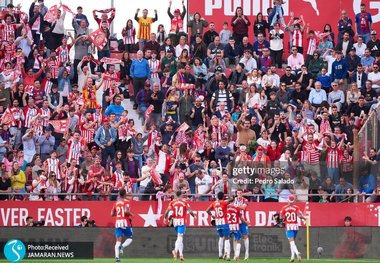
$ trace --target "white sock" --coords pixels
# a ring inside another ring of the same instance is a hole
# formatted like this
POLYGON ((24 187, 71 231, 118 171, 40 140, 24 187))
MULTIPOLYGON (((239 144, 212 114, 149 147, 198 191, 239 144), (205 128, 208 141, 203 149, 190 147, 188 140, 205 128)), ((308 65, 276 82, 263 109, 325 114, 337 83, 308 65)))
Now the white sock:
POLYGON ((119 248, 121 244, 121 242, 120 241, 116 241, 115 248, 115 258, 119 258, 119 248))
POLYGON ((240 255, 241 243, 236 243, 235 250, 235 257, 240 257, 240 255))
POLYGON ((295 253, 292 246, 290 244, 291 258, 292 259, 294 259, 295 253))
POLYGON ((127 238, 129 239, 126 239, 124 243, 122 244, 122 248, 126 248, 127 247, 132 243, 132 239, 131 238, 127 238))
POLYGON ((219 257, 222 257, 223 255, 223 248, 224 238, 220 237, 219 236, 219 241, 218 245, 219 249, 219 257))
POLYGON ((176 254, 178 253, 179 249, 179 241, 177 236, 177 241, 176 239, 174 250, 176 254))
POLYGON ((249 237, 245 238, 247 239, 244 239, 245 254, 245 257, 248 257, 249 255, 249 237))
POLYGON ((227 256, 227 258, 230 258, 231 247, 230 244, 230 240, 228 239, 229 240, 225 240, 224 243, 225 248, 225 252, 227 256))
POLYGON ((182 258, 183 254, 183 236, 178 236, 177 238, 178 244, 178 248, 179 254, 182 258))
POLYGON ((299 252, 295 243, 295 241, 290 241, 290 245, 294 253, 297 255, 299 254, 299 252))

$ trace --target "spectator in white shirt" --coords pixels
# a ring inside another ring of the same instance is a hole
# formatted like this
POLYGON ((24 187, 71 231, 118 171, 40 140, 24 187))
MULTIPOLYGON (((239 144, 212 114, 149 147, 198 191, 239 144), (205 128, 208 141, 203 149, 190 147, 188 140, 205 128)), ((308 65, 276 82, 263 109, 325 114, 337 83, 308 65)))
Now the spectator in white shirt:
POLYGON ((366 44, 364 43, 363 42, 363 37, 359 36, 357 38, 357 44, 356 42, 353 46, 355 47, 356 51, 356 56, 357 54, 360 58, 364 56, 365 49, 367 48, 366 44))
POLYGON ((252 71, 252 70, 257 68, 257 64, 256 60, 252 57, 252 51, 248 49, 244 51, 244 56, 241 58, 240 63, 243 63, 245 67, 246 72, 248 72, 252 71))
POLYGON ((208 174, 201 170, 199 170, 197 174, 197 176, 195 180, 196 188, 197 199, 200 201, 209 201, 210 197, 206 195, 208 195, 211 192, 212 188, 212 179, 208 174))
POLYGON ((374 64, 372 68, 373 68, 373 71, 369 73, 368 74, 368 80, 371 80, 372 82, 372 88, 376 90, 379 95, 380 83, 380 77, 379 66, 376 64, 374 64))

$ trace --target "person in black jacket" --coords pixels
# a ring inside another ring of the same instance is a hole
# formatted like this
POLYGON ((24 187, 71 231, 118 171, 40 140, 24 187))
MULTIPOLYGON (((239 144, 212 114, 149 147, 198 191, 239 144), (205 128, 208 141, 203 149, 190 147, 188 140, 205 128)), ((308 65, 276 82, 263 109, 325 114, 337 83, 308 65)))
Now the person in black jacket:
POLYGON ((30 19, 29 21, 29 25, 32 30, 33 42, 38 48, 39 46, 39 45, 41 33, 43 29, 42 27, 43 23, 43 17, 40 10, 40 6, 39 5, 35 5, 35 2, 33 2, 30 7, 29 10, 29 15, 30 19), (38 18, 39 20, 39 28, 37 31, 34 26, 34 25, 38 26, 38 18), (37 20, 37 24, 36 22, 37 20))
POLYGON ((153 86, 153 90, 149 93, 148 98, 148 102, 149 104, 154 106, 154 108, 148 121, 149 126, 152 125, 152 121, 157 127, 161 126, 162 118, 162 107, 165 97, 163 93, 160 89, 159 83, 154 83, 153 86))
POLYGON ((353 75, 357 68, 361 60, 359 56, 356 55, 356 51, 355 47, 352 47, 349 53, 346 57, 345 60, 346 60, 348 76, 348 79, 351 80, 353 75))

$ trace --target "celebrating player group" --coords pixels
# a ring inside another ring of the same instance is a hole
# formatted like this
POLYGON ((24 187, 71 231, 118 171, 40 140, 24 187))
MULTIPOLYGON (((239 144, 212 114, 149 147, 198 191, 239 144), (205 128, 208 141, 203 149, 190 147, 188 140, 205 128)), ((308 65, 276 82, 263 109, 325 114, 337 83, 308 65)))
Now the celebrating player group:
MULTIPOLYGON (((238 190, 235 197, 226 197, 222 191, 217 194, 217 200, 211 203, 206 211, 210 216, 211 220, 211 224, 215 226, 219 237, 218 247, 219 251, 219 259, 231 261, 231 238, 233 241, 234 254, 232 259, 240 260, 241 241, 243 240, 245 251, 244 261, 249 259, 249 236, 248 227, 250 223, 247 209, 248 201, 243 195, 242 191, 238 190)), ((174 248, 172 251, 173 259, 184 261, 184 256, 183 252, 184 248, 183 241, 184 235, 186 231, 186 220, 189 213, 193 218, 197 218, 190 206, 188 201, 184 198, 182 192, 178 191, 174 200, 170 202, 164 215, 164 223, 174 227, 177 237, 174 248)), ((123 189, 119 191, 119 199, 114 205, 110 215, 116 217, 115 224, 115 235, 116 239, 115 250, 115 256, 116 262, 120 262, 120 256, 125 248, 131 244, 133 232, 131 227, 131 223, 134 216, 130 208, 130 202, 128 199, 128 193, 123 189), (122 236, 127 238, 122 244, 122 236)), ((299 228, 298 218, 306 220, 299 208, 294 203, 295 197, 291 194, 288 198, 288 204, 284 206, 280 212, 280 219, 285 223, 286 231, 286 236, 289 242, 291 254, 290 262, 294 262, 296 256, 301 263, 301 255, 297 248, 295 241, 299 228)))

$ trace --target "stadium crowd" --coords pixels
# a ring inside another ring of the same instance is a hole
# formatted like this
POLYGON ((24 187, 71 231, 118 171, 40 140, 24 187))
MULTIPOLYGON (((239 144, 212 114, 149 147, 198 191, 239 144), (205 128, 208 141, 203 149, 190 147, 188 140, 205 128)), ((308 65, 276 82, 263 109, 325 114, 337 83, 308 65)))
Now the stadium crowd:
POLYGON ((290 194, 296 194, 298 201, 327 202, 355 202, 360 195, 369 202, 380 202, 379 149, 372 149, 363 156, 358 193, 353 190, 353 131, 363 126, 371 111, 379 109, 380 89, 380 41, 372 27, 371 16, 362 4, 360 13, 351 19, 343 9, 337 28, 328 24, 320 31, 293 14, 286 25, 278 11, 269 8, 267 15, 260 13, 254 18, 245 16, 241 8, 236 8, 236 15, 217 33, 213 21, 207 21, 197 12, 185 27, 186 8, 172 10, 170 1, 167 14, 171 27, 168 31, 160 24, 156 32, 151 29, 161 14, 150 16, 147 9, 136 11, 134 18, 127 21, 119 41, 110 34, 110 26, 118 11, 113 8, 92 11, 97 25, 90 25, 83 9, 78 7, 75 13, 62 3, 54 7, 46 7, 43 0, 35 0, 26 13, 11 4, 1 12, 0 82, 0 175, 0 200, 113 200, 120 188, 124 188, 142 200, 156 199, 156 193, 162 191, 169 200, 173 191, 182 190, 193 200, 207 201, 220 191, 229 194, 242 188, 250 201, 284 202, 290 194), (102 43, 91 38, 90 28, 97 29, 102 43), (254 173, 238 173, 242 167, 250 167, 254 173), (133 104, 133 114, 125 110, 125 104, 133 104), (135 130, 136 121, 142 122, 144 130, 135 130), (72 18, 72 28, 65 28, 64 22, 72 18), (102 101, 97 100, 97 89, 102 89, 102 101), (122 52, 121 59, 111 56, 117 51, 122 52), (75 50, 75 57, 70 57, 70 48, 75 50))

